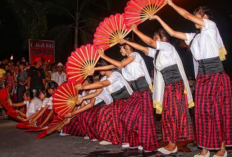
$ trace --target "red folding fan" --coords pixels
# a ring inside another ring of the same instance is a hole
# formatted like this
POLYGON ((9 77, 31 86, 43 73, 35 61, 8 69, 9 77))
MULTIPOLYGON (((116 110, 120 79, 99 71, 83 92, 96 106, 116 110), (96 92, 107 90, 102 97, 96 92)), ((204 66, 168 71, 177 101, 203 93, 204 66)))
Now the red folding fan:
POLYGON ((52 122, 48 125, 48 129, 40 133, 36 138, 36 139, 40 139, 46 136, 51 134, 56 131, 63 128, 65 124, 64 124, 66 120, 67 119, 64 119, 58 116, 55 116, 52 122))
POLYGON ((0 91, 0 99, 2 100, 6 100, 9 96, 7 88, 2 88, 0 91))
POLYGON ((98 49, 102 48, 105 50, 117 44, 119 39, 121 39, 125 37, 131 30, 132 29, 128 28, 125 22, 125 18, 123 14, 115 14, 117 15, 112 15, 108 18, 105 18, 104 21, 99 24, 94 35, 94 44, 97 48, 98 49))
POLYGON ((2 88, 0 91, 0 100, 3 107, 4 107, 7 111, 9 107, 10 107, 7 102, 7 101, 9 97, 8 91, 7 88, 2 88))
POLYGON ((167 4, 166 0, 130 0, 127 4, 127 5, 124 11, 125 11, 125 20, 128 27, 130 27, 134 24, 138 25, 139 24, 147 20, 151 16, 158 12, 159 10, 167 4))
POLYGON ((18 123, 16 126, 16 128, 21 129, 29 129, 36 128, 35 125, 33 125, 28 122, 20 122, 22 123, 18 123))
POLYGON ((66 70, 69 82, 74 82, 80 84, 87 78, 90 72, 92 72, 92 71, 99 59, 99 55, 96 50, 95 46, 89 44, 85 46, 83 46, 75 50, 68 59, 67 65, 67 69, 66 70))
POLYGON ((53 98, 53 107, 55 112, 62 118, 68 113, 72 112, 72 111, 76 105, 76 102, 78 98, 78 91, 75 87, 75 84, 70 82, 66 83, 65 83, 58 87, 58 88, 55 92, 53 98))

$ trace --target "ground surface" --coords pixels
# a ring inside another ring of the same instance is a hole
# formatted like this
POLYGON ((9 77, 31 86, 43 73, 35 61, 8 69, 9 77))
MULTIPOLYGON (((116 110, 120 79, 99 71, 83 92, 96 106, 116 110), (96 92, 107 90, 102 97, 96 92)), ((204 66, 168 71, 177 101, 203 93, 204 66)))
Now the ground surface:
MULTIPOLYGON (((0 120, 0 157, 163 157, 165 156, 156 152, 150 153, 145 154, 137 150, 127 150, 123 149, 119 146, 102 146, 97 143, 99 142, 92 142, 88 140, 85 140, 81 137, 60 137, 57 133, 50 136, 40 140, 35 140, 36 133, 26 133, 22 130, 19 130, 15 128, 16 123, 11 120, 0 120)), ((174 155, 167 155, 166 157, 192 157, 200 151, 194 143, 191 143, 187 145, 189 149, 185 148, 181 148, 181 151, 174 155), (182 152, 184 151, 191 151, 189 152, 182 152)), ((229 152, 229 157, 232 157, 232 149, 229 152)))

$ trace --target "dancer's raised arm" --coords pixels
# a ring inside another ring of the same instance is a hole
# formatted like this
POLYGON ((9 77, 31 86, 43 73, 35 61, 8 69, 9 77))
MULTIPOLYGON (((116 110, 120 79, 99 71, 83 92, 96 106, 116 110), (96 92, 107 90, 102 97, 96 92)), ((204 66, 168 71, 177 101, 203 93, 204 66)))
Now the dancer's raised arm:
POLYGON ((115 69, 117 67, 113 65, 106 65, 108 66, 103 66, 94 68, 94 71, 101 71, 115 69))
POLYGON ((157 44, 155 40, 154 40, 148 36, 139 31, 136 25, 133 25, 133 29, 132 27, 134 33, 144 42, 148 45, 154 48, 157 48, 157 44))
POLYGON ((155 15, 151 17, 150 16, 150 20, 157 20, 162 26, 170 36, 184 40, 187 40, 186 34, 182 32, 179 32, 174 30, 163 21, 159 16, 155 15))
POLYGON ((138 44, 124 39, 120 39, 119 42, 121 45, 124 44, 126 44, 134 48, 135 49, 136 49, 142 52, 147 55, 148 55, 149 51, 149 49, 148 48, 138 44))
POLYGON ((102 81, 101 81, 93 83, 88 85, 78 84, 77 87, 79 90, 86 90, 97 89, 102 88, 111 84, 110 81, 106 80, 102 81))
POLYGON ((133 55, 132 57, 128 57, 122 61, 117 61, 109 57, 104 54, 104 50, 103 49, 99 49, 101 50, 98 50, 99 55, 100 53, 101 58, 114 65, 114 66, 118 68, 122 68, 131 63, 134 59, 133 55))
POLYGON ((191 21, 195 23, 196 24, 201 25, 199 26, 205 27, 205 24, 202 18, 196 16, 190 13, 186 10, 180 7, 173 3, 173 0, 166 0, 171 7, 175 9, 173 10, 176 10, 180 15, 186 19, 191 21))
POLYGON ((83 102, 84 100, 88 100, 96 97, 103 91, 103 88, 99 88, 101 89, 98 89, 94 92, 80 98, 79 97, 78 104, 79 104, 83 102))

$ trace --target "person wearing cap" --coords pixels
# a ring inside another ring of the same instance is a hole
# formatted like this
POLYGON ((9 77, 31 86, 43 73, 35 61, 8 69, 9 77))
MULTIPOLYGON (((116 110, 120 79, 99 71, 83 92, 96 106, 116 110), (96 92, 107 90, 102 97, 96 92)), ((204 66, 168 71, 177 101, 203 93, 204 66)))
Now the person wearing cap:
POLYGON ((35 96, 37 96, 38 98, 39 92, 40 90, 45 88, 45 74, 42 68, 41 69, 42 62, 41 58, 36 58, 34 62, 34 66, 30 68, 29 72, 28 73, 28 88, 32 90, 34 92, 35 96))
POLYGON ((62 63, 58 63, 57 66, 57 72, 54 72, 52 75, 52 80, 56 82, 59 86, 63 83, 67 81, 66 73, 63 72, 63 64, 62 63))

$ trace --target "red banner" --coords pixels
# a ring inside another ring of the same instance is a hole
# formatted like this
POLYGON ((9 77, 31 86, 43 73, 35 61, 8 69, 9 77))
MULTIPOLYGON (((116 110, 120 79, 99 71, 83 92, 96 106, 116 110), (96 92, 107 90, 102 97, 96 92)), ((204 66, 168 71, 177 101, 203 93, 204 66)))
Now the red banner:
POLYGON ((35 59, 39 57, 40 58, 45 62, 55 63, 55 43, 54 41, 42 40, 35 40, 29 39, 29 55, 30 63, 33 64, 35 59))

